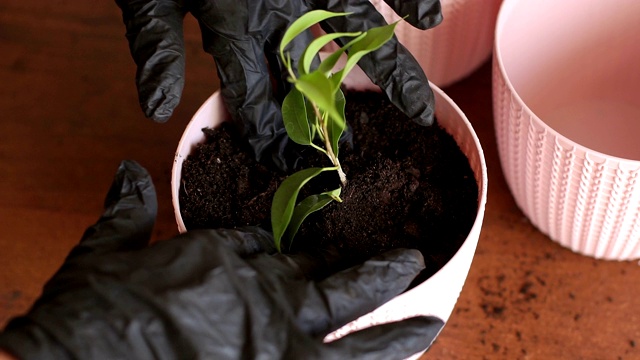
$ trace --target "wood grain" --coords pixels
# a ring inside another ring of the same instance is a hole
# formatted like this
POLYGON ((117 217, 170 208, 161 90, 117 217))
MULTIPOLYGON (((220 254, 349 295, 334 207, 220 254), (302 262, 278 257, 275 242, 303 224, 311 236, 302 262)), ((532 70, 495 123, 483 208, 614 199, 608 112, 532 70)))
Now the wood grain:
MULTIPOLYGON (((165 238, 177 233, 170 201, 169 177, 174 152, 183 128, 200 104, 219 86, 212 59, 202 51, 196 23, 189 15, 186 20, 187 72, 183 99, 170 122, 161 125, 144 118, 139 107, 133 79, 135 68, 128 51, 119 9, 111 2, 4 0, 0 5, 0 229, 0 327, 13 317, 26 311, 88 225, 95 221, 101 212, 103 198, 121 159, 135 159, 149 170, 156 185, 160 208, 153 240, 165 238)), ((533 227, 515 205, 502 176, 493 133, 491 98, 491 67, 487 64, 466 79, 445 89, 472 121, 483 145, 489 169, 489 196, 483 230, 471 271, 454 313, 425 359, 640 359, 640 285, 638 263, 601 261, 578 255, 555 244, 533 227)))

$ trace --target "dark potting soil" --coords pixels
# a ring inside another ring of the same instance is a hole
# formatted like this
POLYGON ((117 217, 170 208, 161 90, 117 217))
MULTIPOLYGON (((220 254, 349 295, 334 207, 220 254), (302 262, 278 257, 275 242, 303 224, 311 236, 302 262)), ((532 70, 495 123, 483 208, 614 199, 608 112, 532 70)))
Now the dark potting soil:
MULTIPOLYGON (((338 252, 348 266, 395 247, 416 248, 423 253, 427 266, 420 278, 432 275, 452 257, 468 235, 476 216, 478 187, 468 161, 451 136, 439 126, 423 127, 412 122, 380 93, 347 93, 346 117, 353 135, 352 144, 342 143, 339 157, 349 181, 341 193, 342 203, 333 202, 323 209, 310 215, 305 221, 294 241, 292 250, 330 247, 338 252)), ((215 129, 203 129, 207 138, 183 163, 180 201, 183 219, 188 229, 207 228, 230 228, 251 225, 258 225, 270 230, 270 209, 273 193, 288 174, 257 162, 248 146, 229 123, 215 129)), ((303 188, 299 200, 307 195, 337 188, 339 183, 336 176, 331 174, 315 179, 303 188)), ((324 156, 310 148, 301 150, 305 158, 302 168, 325 161, 324 156)))

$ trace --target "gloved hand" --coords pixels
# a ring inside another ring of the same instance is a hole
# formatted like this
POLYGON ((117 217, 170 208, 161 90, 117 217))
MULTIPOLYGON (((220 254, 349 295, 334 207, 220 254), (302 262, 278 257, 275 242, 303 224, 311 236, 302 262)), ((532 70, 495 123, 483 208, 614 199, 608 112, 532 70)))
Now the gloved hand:
POLYGON ((284 359, 382 359, 401 358, 427 348, 444 323, 436 318, 420 317, 367 329, 326 344, 322 340, 327 333, 371 310, 403 291, 424 265, 420 253, 412 250, 397 250, 317 282, 308 280, 304 275, 310 262, 305 256, 291 257, 272 253, 272 235, 260 229, 194 231, 147 246, 156 213, 155 191, 150 178, 144 169, 132 162, 123 162, 106 199, 104 215, 86 231, 80 243, 73 249, 60 269, 45 286, 42 295, 26 315, 12 320, 0 337, 0 347, 22 359, 236 359, 244 358, 284 359))
MULTIPOLYGON (((168 120, 179 101, 184 85, 185 58, 182 21, 187 12, 192 13, 200 24, 204 50, 214 56, 221 85, 221 94, 233 119, 241 125, 259 161, 264 155, 271 156, 276 165, 286 171, 287 166, 284 154, 287 138, 280 112, 280 101, 288 91, 287 74, 277 55, 281 36, 289 25, 304 13, 314 9, 323 9, 336 12, 351 12, 349 16, 327 20, 322 27, 328 32, 365 30, 387 23, 368 0, 303 0, 293 1, 269 0, 115 0, 122 11, 131 53, 138 67, 136 78, 140 102, 146 116, 160 122, 168 120), (279 94, 274 93, 270 75, 278 80, 279 94)), ((366 56, 359 64, 365 72, 388 96, 393 103, 419 124, 426 125, 433 123, 434 99, 426 77, 417 62, 395 37, 382 48, 366 56)), ((384 0, 401 16, 407 16, 406 21, 421 29, 427 29, 439 24, 442 18, 439 0, 384 0)), ((297 59, 312 38, 308 32, 295 39, 290 49, 293 59, 297 59)))

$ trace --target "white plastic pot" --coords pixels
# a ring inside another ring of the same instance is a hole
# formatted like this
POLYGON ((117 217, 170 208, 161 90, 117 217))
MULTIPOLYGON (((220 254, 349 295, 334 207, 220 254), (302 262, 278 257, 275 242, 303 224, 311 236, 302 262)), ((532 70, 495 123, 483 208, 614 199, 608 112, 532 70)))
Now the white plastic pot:
POLYGON ((497 22, 494 57, 493 80, 495 127, 500 158, 505 178, 518 205, 534 225, 556 242, 581 254, 604 259, 627 260, 640 258, 640 185, 637 181, 640 173, 640 48, 637 35, 640 30, 640 2, 633 0, 621 0, 610 3, 597 0, 505 0, 497 22))
MULTIPOLYGON (((487 171, 483 152, 473 128, 460 109, 438 87, 432 86, 436 99, 436 115, 440 124, 454 137, 461 149, 466 155, 476 178, 478 186, 478 207, 476 219, 466 240, 450 261, 433 276, 409 291, 398 296, 374 311, 348 324, 328 336, 327 341, 343 336, 350 332, 377 324, 390 322, 418 315, 434 315, 446 322, 451 314, 467 276, 475 251, 483 221, 487 192, 487 171)), ((219 94, 215 92, 198 110, 187 127, 178 146, 172 172, 172 190, 173 204, 177 223, 180 232, 186 231, 180 212, 179 194, 180 188, 182 163, 196 145, 204 140, 203 128, 216 126, 228 118, 219 94)), ((355 89, 375 89, 373 85, 360 70, 356 69, 349 76, 345 84, 355 89)), ((421 354, 415 354, 416 358, 421 354)))

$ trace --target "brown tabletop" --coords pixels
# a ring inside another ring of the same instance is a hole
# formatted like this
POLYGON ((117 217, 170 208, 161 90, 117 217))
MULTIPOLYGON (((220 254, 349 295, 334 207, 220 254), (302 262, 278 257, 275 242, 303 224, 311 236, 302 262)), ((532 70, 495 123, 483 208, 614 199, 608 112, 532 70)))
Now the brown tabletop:
MULTIPOLYGON (((4 0, 0 6, 0 261, 0 327, 11 317, 26 311, 86 228, 101 214, 103 198, 121 159, 135 159, 148 169, 155 181, 159 202, 159 215, 153 239, 164 239, 177 233, 170 200, 170 171, 176 146, 185 124, 200 105, 218 86, 212 59, 201 50, 198 26, 192 18, 186 18, 187 74, 183 99, 169 123, 157 124, 144 118, 138 106, 134 82, 135 68, 128 51, 119 9, 110 1, 68 1, 4 0)), ((566 250, 535 229, 516 206, 502 175, 493 132, 491 94, 491 67, 487 63, 465 80, 444 89, 464 111, 476 129, 485 152, 489 173, 489 193, 483 229, 470 274, 449 322, 425 359, 640 359, 640 284, 638 263, 595 260, 566 250)))

